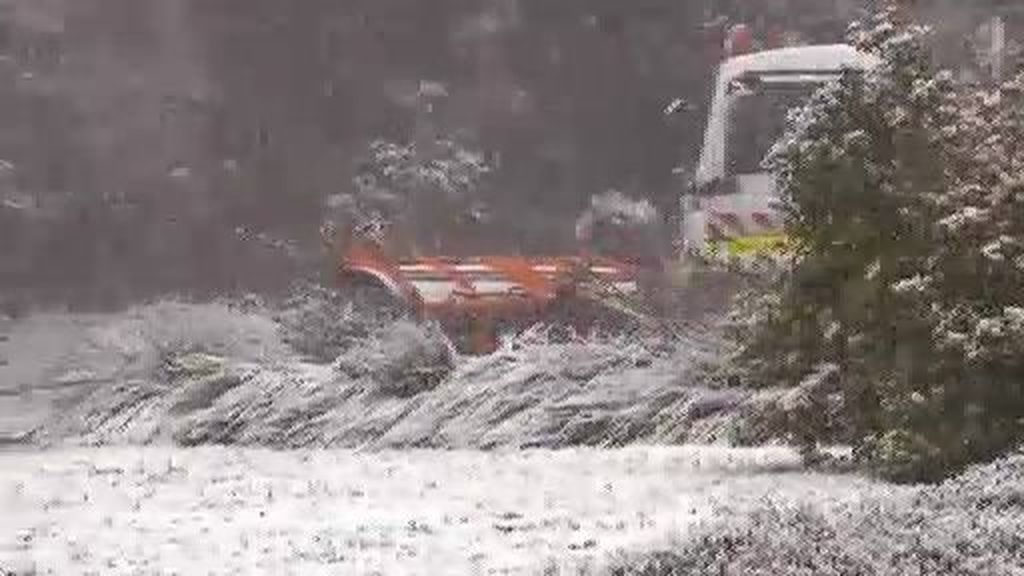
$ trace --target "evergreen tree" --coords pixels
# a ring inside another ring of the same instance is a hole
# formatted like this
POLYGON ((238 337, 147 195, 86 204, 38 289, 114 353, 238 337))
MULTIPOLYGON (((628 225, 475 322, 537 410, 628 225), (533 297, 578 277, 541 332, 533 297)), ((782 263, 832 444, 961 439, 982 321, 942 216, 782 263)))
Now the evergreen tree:
MULTIPOLYGON (((1015 81, 988 93, 955 83, 951 75, 936 69, 926 42, 927 30, 906 22, 900 10, 889 8, 850 33, 855 46, 880 58, 877 66, 864 73, 849 71, 791 115, 791 128, 767 160, 776 175, 795 252, 795 264, 782 275, 780 296, 760 321, 761 337, 747 347, 751 356, 797 383, 827 364, 837 366, 845 419, 858 455, 898 478, 923 479, 995 453, 1020 437, 1024 404, 1021 399, 1023 309, 1019 303, 1024 256, 1019 205, 1022 129, 1020 84, 1015 81)), ((803 436, 813 443, 824 430, 803 436)))

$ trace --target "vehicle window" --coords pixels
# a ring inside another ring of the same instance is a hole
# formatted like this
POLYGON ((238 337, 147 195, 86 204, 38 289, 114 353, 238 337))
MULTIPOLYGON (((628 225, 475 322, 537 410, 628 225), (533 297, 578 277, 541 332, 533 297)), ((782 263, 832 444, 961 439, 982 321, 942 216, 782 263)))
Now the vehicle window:
POLYGON ((732 96, 730 103, 728 121, 726 131, 726 170, 728 175, 749 174, 763 172, 761 164, 775 142, 785 132, 787 112, 806 101, 820 84, 816 83, 807 83, 765 88, 732 96))

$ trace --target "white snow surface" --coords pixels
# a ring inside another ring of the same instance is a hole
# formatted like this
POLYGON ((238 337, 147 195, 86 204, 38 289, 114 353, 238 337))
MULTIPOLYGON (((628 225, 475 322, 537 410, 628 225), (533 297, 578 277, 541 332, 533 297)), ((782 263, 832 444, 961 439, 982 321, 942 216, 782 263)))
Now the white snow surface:
POLYGON ((0 452, 0 507, 4 514, 0 543, 0 567, 23 574, 356 574, 360 575, 599 574, 623 554, 672 546, 702 525, 749 510, 768 497, 826 508, 858 502, 872 493, 890 493, 894 488, 855 477, 809 474, 798 471, 798 457, 782 448, 748 450, 692 447, 499 451, 328 451, 227 448, 79 448, 32 452, 0 452))

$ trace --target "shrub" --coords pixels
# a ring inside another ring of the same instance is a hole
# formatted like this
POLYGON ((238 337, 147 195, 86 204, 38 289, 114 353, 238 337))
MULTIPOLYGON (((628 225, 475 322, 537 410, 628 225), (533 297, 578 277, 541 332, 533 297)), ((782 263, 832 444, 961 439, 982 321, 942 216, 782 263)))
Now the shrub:
POLYGON ((486 218, 487 208, 483 201, 486 176, 492 171, 481 154, 453 140, 444 139, 435 141, 430 149, 418 149, 415 143, 404 144, 382 140, 373 141, 358 162, 350 193, 335 195, 327 201, 333 224, 345 227, 369 225, 386 227, 391 241, 411 240, 416 248, 438 249, 444 239, 440 231, 451 231, 486 218))
MULTIPOLYGON (((657 576, 790 574, 982 576, 1016 574, 1024 561, 1024 524, 1022 484, 1024 477, 1024 457, 1019 453, 970 470, 939 485, 889 489, 851 501, 822 504, 798 504, 774 498, 758 503, 750 513, 728 516, 696 527, 678 546, 636 555, 619 561, 609 573, 620 576, 657 576)), ((898 445, 908 440, 896 434, 892 438, 898 445)))
POLYGON ((337 357, 369 336, 374 328, 368 318, 361 317, 348 303, 343 294, 316 285, 301 286, 275 317, 281 328, 282 340, 298 353, 315 362, 329 363, 334 361, 337 357))
POLYGON ((739 522, 726 523, 706 531, 677 550, 653 554, 638 561, 628 567, 621 567, 611 572, 616 576, 675 576, 713 574, 764 576, 781 574, 815 576, 832 574, 853 576, 875 574, 868 562, 857 556, 855 551, 845 549, 842 542, 836 539, 836 531, 822 513, 808 507, 796 507, 770 501, 739 522))
MULTIPOLYGON (((1020 78, 992 89, 960 85, 934 66, 926 44, 927 30, 901 21, 894 9, 876 14, 868 26, 854 27, 852 41, 881 60, 870 72, 845 74, 791 115, 791 127, 766 160, 776 177, 796 260, 767 294, 753 327, 746 326, 743 358, 751 372, 766 380, 780 378, 794 385, 824 362, 838 366, 843 419, 859 457, 874 469, 897 479, 931 479, 1004 450, 1020 440, 1024 419, 1024 210, 1024 81, 1020 78)), ((823 437, 818 431, 804 438, 823 437)))
POLYGON ((368 378, 374 382, 376 389, 387 395, 404 397, 418 394, 436 387, 449 375, 453 367, 453 356, 451 348, 444 335, 435 326, 424 326, 408 321, 400 321, 381 330, 337 359, 334 367, 340 372, 352 378, 368 378))

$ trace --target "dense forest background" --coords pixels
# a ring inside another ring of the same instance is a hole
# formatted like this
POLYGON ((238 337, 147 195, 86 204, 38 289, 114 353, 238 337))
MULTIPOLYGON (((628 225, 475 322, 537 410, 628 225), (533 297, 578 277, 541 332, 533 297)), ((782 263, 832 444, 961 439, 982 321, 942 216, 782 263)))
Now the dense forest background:
MULTIPOLYGON (((106 307, 170 292, 206 295, 231 291, 280 291, 321 257, 318 232, 327 198, 349 189, 371 142, 380 139, 403 143, 444 137, 481 153, 490 170, 478 188, 490 208, 487 249, 527 252, 572 251, 573 223, 592 195, 614 188, 670 211, 697 155, 708 88, 729 24, 747 22, 761 39, 797 33, 807 42, 834 42, 869 3, 855 0, 692 1, 652 0, 350 0, 2 0, 0 12, 0 301, 60 302, 83 307, 106 307), (678 97, 693 104, 689 113, 665 116, 665 106, 678 97)), ((995 10, 1011 10, 1011 3, 935 0, 913 4, 939 25, 948 59, 964 65, 971 32, 995 10)))

